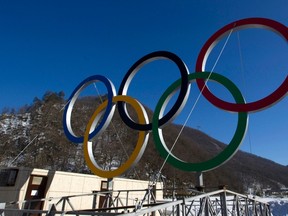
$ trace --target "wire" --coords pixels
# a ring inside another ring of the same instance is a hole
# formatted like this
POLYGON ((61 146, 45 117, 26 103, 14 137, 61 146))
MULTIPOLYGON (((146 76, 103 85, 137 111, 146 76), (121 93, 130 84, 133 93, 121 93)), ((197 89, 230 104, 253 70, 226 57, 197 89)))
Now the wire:
MULTIPOLYGON (((245 71, 244 68, 243 58, 241 46, 240 40, 240 36, 239 32, 237 32, 238 46, 239 55, 240 61, 240 68, 242 77, 242 81, 244 88, 244 94, 247 95, 247 84, 245 79, 244 72, 245 71)), ((248 127, 247 130, 248 140, 249 144, 249 148, 251 155, 252 153, 252 147, 251 138, 250 127, 248 127)))
POLYGON ((38 136, 37 134, 24 148, 12 161, 8 166, 9 167, 14 163, 25 150, 29 147, 38 136))
MULTIPOLYGON (((29 142, 24 148, 12 161, 8 166, 9 168, 20 156, 33 142, 39 135, 39 134, 35 136, 32 140, 32 141, 29 142)), ((67 101, 63 108, 61 108, 59 112, 61 112, 69 102, 71 100, 67 101)), ((50 107, 49 112, 51 108, 52 107, 50 107)), ((48 125, 44 126, 47 127, 47 126, 48 125)))
POLYGON ((233 31, 233 29, 231 29, 227 38, 216 60, 208 77, 205 81, 205 85, 202 88, 200 92, 187 117, 184 123, 181 128, 181 129, 172 146, 161 167, 159 171, 160 174, 165 165, 168 159, 172 153, 173 150, 175 146, 178 141, 178 140, 184 129, 187 124, 188 121, 198 102, 206 85, 210 78, 224 50, 233 31))
MULTIPOLYGON (((112 121, 111 120, 111 124, 115 133, 116 133, 116 135, 121 145, 122 149, 123 149, 125 154, 128 159, 129 157, 129 156, 126 150, 118 132, 116 129, 116 128, 112 121)), ((94 82, 93 84, 95 89, 96 89, 98 96, 100 99, 101 103, 103 103, 103 100, 101 96, 98 88, 96 84, 94 82)), ((135 168, 133 168, 135 173, 136 173, 137 178, 140 180, 140 177, 137 172, 135 168)))
POLYGON ((64 105, 59 111, 60 112, 65 109, 65 108, 67 105, 71 100, 72 99, 68 100, 67 101, 64 105))

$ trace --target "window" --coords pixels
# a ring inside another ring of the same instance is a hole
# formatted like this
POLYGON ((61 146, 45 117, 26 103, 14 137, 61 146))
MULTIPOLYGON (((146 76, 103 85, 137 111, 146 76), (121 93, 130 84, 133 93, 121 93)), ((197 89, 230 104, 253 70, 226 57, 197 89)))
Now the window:
POLYGON ((41 185, 42 179, 43 181, 43 177, 39 176, 33 176, 32 185, 41 185))
POLYGON ((0 187, 3 186, 1 187, 10 186, 14 186, 17 178, 18 170, 19 169, 0 169, 0 187))

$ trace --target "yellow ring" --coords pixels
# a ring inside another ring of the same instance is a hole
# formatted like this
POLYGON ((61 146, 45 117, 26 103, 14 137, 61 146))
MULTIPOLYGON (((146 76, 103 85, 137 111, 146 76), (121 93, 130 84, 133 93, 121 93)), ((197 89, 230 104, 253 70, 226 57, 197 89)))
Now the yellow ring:
MULTIPOLYGON (((84 156, 86 163, 89 168, 95 175, 106 178, 112 178, 116 176, 119 176, 125 172, 130 168, 131 168, 139 161, 143 154, 147 144, 149 134, 144 131, 139 132, 138 140, 135 148, 128 160, 118 168, 110 171, 104 170, 99 166, 95 160, 92 149, 92 142, 89 142, 89 133, 92 127, 95 127, 100 117, 98 116, 102 111, 107 106, 108 100, 106 100, 96 109, 88 123, 85 131, 83 145, 84 156)), ((138 116, 138 120, 140 124, 145 124, 148 122, 148 118, 146 112, 144 108, 137 100, 133 98, 128 96, 121 95, 113 97, 112 101, 114 107, 116 102, 121 101, 128 103, 133 106, 138 116)), ((102 130, 107 129, 105 128, 109 125, 105 124, 106 126, 102 128, 102 130)), ((109 124, 110 120, 108 118, 107 121, 109 124)))

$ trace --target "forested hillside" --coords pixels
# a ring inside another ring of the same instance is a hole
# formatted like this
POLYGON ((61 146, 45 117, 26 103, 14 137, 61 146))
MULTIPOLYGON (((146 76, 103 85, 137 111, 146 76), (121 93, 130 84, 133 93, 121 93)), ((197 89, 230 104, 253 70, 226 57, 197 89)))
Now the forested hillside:
MULTIPOLYGON (((18 109, 5 108, 0 116, 0 166, 21 166, 85 173, 91 173, 85 164, 81 144, 75 144, 69 141, 64 134, 62 125, 63 109, 67 102, 64 98, 64 93, 47 92, 42 99, 35 98, 33 104, 24 106, 18 109)), ((228 185, 229 189, 239 192, 246 192, 251 187, 255 192, 260 193, 262 189, 271 188, 275 190, 288 186, 288 167, 277 164, 272 161, 247 153, 239 151, 228 163, 212 171, 204 173, 204 183, 207 190, 223 185, 228 185)), ((107 130, 97 138, 97 145, 94 149, 94 155, 98 163, 105 169, 112 169, 123 163, 131 153, 137 141, 138 132, 127 127, 116 112, 107 130)), ((198 130, 190 128, 185 128, 178 141, 173 153, 182 159, 192 162, 205 161, 227 146, 198 130)), ((150 179, 159 171, 165 160, 160 157, 154 146, 152 134, 150 135, 149 142, 142 158, 134 168, 124 175, 123 177, 139 179, 150 179)), ((77 135, 83 135, 88 121, 95 109, 106 96, 102 98, 85 97, 77 100, 72 116, 73 129, 77 135)), ((197 184, 196 174, 179 170, 166 163, 161 171, 162 179, 166 188, 174 187, 183 189, 181 193, 186 192, 188 188, 194 188, 197 184)), ((164 129, 165 141, 171 146, 178 134, 181 126, 177 125, 171 125, 164 129)), ((150 110, 149 117, 153 116, 150 110)))

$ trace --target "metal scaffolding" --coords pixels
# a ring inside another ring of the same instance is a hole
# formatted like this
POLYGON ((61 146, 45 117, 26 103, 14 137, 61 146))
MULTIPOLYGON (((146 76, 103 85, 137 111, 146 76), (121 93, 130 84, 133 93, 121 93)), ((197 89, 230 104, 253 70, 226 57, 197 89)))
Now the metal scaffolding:
POLYGON ((44 215, 48 216, 61 215, 118 215, 129 216, 144 215, 177 216, 259 216, 271 216, 269 204, 261 201, 254 197, 233 192, 224 188, 216 191, 195 196, 177 199, 157 201, 150 190, 146 190, 143 200, 135 201, 135 205, 127 205, 130 193, 131 194, 140 190, 126 190, 99 192, 90 194, 70 196, 60 197, 57 202, 55 199, 51 199, 33 200, 33 202, 52 202, 48 210, 35 210, 27 208, 27 206, 31 206, 31 201, 27 201, 12 203, 0 204, 0 216, 15 215, 44 215), (79 198, 81 196, 92 196, 91 209, 82 209, 78 210, 73 207, 73 199, 79 198), (97 203, 96 204, 97 196, 105 196, 105 201, 102 207, 96 209, 97 203), (11 208, 11 205, 21 204, 23 207, 19 209, 11 208))

